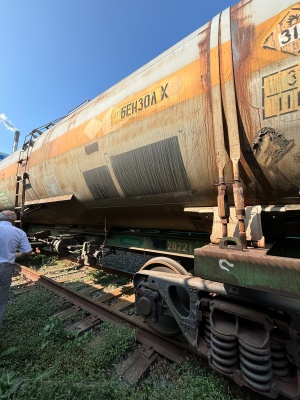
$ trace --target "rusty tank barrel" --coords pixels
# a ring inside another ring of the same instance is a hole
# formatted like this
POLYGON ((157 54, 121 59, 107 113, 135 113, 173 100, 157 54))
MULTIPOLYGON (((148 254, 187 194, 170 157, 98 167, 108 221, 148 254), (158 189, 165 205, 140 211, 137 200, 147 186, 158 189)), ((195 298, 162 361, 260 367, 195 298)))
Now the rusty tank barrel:
MULTIPOLYGON (((26 169, 30 176, 31 189, 27 190, 26 203, 47 204, 47 213, 40 209, 28 214, 28 222, 51 224, 54 220, 59 224, 100 224, 106 219, 109 226, 189 230, 204 229, 208 224, 199 217, 197 222, 183 211, 187 207, 210 208, 220 206, 219 213, 223 223, 223 234, 226 235, 228 214, 225 205, 235 206, 241 239, 244 243, 244 207, 258 205, 266 206, 279 205, 299 208, 299 174, 300 142, 298 117, 300 109, 300 69, 298 61, 300 42, 298 3, 290 0, 279 0, 272 2, 254 0, 246 2, 242 1, 224 11, 177 44, 96 98, 66 117, 36 139, 32 146, 26 169), (218 199, 216 184, 221 184, 218 199)), ((1 162, 0 210, 14 205, 16 164, 20 156, 17 152, 1 162)))

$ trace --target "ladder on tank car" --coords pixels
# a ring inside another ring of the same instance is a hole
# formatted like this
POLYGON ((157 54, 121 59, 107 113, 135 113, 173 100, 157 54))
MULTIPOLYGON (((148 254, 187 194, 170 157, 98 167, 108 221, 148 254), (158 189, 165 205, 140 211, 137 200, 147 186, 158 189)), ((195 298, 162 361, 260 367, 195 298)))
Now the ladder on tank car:
POLYGON ((16 176, 16 182, 15 205, 15 211, 17 218, 15 222, 15 226, 22 227, 24 215, 25 215, 25 195, 27 189, 31 188, 30 180, 29 179, 29 175, 27 172, 27 166, 30 152, 34 144, 36 138, 46 131, 51 128, 57 123, 76 111, 90 101, 87 99, 73 109, 69 111, 67 115, 56 119, 38 128, 33 130, 30 134, 26 136, 22 149, 20 153, 19 158, 16 176), (23 166, 23 171, 21 174, 20 169, 23 166), (27 139, 29 135, 29 141, 27 139))
POLYGON ((30 188, 31 186, 27 169, 28 162, 30 153, 34 144, 36 138, 43 133, 43 132, 38 129, 34 129, 30 134, 26 136, 22 149, 19 155, 16 177, 16 181, 15 204, 15 212, 17 217, 15 222, 15 226, 22 228, 25 211, 25 200, 26 190, 30 188), (21 167, 24 168, 22 172, 20 171, 21 167), (27 139, 29 135, 29 141, 27 139))

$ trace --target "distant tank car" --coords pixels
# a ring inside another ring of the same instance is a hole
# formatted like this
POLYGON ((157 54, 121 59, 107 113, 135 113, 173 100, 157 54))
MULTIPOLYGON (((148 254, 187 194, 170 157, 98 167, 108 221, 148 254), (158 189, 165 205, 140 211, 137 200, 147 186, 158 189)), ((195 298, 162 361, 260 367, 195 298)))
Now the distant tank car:
POLYGON ((181 331, 201 356, 207 358, 211 367, 258 392, 274 398, 280 393, 292 399, 300 399, 300 319, 300 267, 299 254, 300 218, 300 146, 299 123, 300 99, 300 4, 290 0, 264 1, 242 0, 98 97, 77 109, 55 124, 45 125, 46 131, 34 130, 22 148, 0 162, 0 209, 16 209, 21 224, 34 242, 49 245, 60 255, 80 250, 82 259, 89 264, 98 262, 105 247, 159 253, 159 257, 147 263, 135 276, 137 310, 152 328, 163 334, 172 335, 181 331), (192 266, 194 275, 187 271, 192 266))

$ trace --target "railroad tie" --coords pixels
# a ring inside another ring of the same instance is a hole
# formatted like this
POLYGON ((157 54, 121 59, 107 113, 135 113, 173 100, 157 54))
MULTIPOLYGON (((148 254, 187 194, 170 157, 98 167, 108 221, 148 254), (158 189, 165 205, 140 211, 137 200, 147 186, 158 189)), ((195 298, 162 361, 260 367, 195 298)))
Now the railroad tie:
POLYGON ((150 347, 143 345, 139 345, 137 349, 124 361, 121 365, 117 366, 116 371, 122 378, 132 384, 137 383, 149 373, 150 367, 158 358, 158 354, 150 347))

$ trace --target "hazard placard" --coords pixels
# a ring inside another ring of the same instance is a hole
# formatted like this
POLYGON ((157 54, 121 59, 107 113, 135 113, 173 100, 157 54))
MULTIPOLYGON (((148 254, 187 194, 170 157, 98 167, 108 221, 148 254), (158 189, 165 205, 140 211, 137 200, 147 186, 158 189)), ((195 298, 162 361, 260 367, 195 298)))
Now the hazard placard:
POLYGON ((268 35, 263 44, 263 47, 266 48, 278 50, 287 53, 296 55, 300 55, 300 4, 298 3, 297 5, 287 11, 286 13, 279 23, 275 26, 273 31, 268 35))

